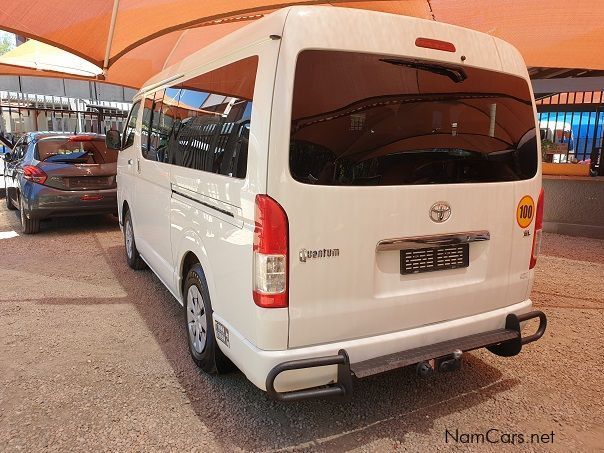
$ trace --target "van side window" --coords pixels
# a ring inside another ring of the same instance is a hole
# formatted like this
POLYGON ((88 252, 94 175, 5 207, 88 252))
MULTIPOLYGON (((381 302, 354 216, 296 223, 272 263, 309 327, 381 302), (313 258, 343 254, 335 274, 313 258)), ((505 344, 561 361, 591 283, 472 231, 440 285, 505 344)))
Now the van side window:
POLYGON ((126 128, 124 132, 122 143, 122 147, 126 148, 133 145, 134 141, 134 135, 140 107, 140 101, 138 101, 133 104, 128 119, 126 128))
POLYGON ((151 94, 150 97, 146 97, 143 101, 142 123, 141 130, 141 150, 144 158, 146 157, 149 144, 150 135, 149 132, 151 128, 152 113, 154 100, 153 94, 151 94))
POLYGON ((168 162, 169 139, 175 140, 173 131, 177 114, 179 97, 181 90, 177 88, 168 88, 157 92, 156 91, 151 109, 147 109, 145 119, 149 133, 143 155, 147 159, 162 162, 168 162))
POLYGON ((162 128, 157 126, 160 138, 164 133, 166 146, 166 163, 239 178, 245 178, 247 167, 247 156, 254 87, 258 61, 257 56, 247 58, 193 78, 170 89, 173 95, 178 97, 177 103, 178 108, 170 108, 163 111, 166 126, 165 131, 159 132, 162 128))
POLYGON ((160 150, 165 149, 165 138, 163 141, 160 126, 161 116, 163 104, 163 99, 165 92, 163 89, 155 93, 152 109, 148 139, 148 145, 143 153, 143 157, 150 160, 163 162, 163 154, 160 150))

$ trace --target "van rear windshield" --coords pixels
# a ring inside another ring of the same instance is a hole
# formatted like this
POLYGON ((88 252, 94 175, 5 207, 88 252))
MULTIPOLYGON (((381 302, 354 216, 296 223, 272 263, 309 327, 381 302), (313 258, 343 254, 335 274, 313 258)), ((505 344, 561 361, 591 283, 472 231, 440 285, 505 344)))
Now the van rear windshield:
POLYGON ((380 55, 337 51, 307 50, 298 55, 294 85, 290 143, 290 170, 294 179, 304 183, 322 185, 363 186, 471 183, 480 183, 525 180, 535 176, 538 164, 535 119, 528 83, 522 78, 486 70, 435 62, 380 55))

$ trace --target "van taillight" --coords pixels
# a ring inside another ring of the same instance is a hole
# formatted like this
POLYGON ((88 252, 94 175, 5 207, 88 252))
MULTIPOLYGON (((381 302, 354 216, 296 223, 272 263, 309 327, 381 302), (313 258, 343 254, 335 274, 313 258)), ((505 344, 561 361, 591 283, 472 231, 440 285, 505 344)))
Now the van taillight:
POLYGON ((29 165, 23 166, 23 177, 27 180, 40 184, 44 184, 47 178, 47 174, 41 169, 35 166, 29 165))
POLYGON ((540 250, 541 246, 542 233, 543 223, 544 195, 544 191, 542 188, 537 203, 535 221, 535 226, 532 249, 529 269, 533 269, 535 267, 540 250))
POLYGON ((450 52, 455 52, 456 48, 453 43, 434 39, 426 38, 420 38, 422 37, 416 39, 415 44, 418 47, 426 48, 443 51, 450 52))
POLYGON ((287 216, 283 208, 274 200, 267 195, 257 195, 255 201, 255 222, 253 251, 254 259, 253 267, 254 277, 253 300, 259 306, 265 308, 283 308, 288 306, 288 292, 287 288, 288 276, 288 223, 287 216))

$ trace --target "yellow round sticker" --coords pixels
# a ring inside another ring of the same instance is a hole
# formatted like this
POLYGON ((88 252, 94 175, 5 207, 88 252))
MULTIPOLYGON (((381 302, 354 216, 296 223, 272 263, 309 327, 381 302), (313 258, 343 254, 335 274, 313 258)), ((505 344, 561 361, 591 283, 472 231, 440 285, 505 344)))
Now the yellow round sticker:
POLYGON ((518 225, 522 228, 527 228, 531 223, 533 219, 535 213, 535 209, 534 202, 531 196, 525 195, 520 201, 518 205, 516 214, 517 220, 518 225))

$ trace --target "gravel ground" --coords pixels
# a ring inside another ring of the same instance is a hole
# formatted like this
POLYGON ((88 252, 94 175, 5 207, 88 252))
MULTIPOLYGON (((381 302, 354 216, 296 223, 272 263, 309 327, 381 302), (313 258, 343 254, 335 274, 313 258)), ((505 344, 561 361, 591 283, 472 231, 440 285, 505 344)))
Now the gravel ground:
MULTIPOLYGON (((498 358, 483 350, 467 354, 461 371, 421 380, 408 368, 360 381, 352 401, 344 404, 324 401, 284 404, 271 402, 238 372, 218 378, 198 372, 187 354, 179 306, 150 271, 132 272, 125 263, 121 235, 113 216, 43 222, 41 234, 0 239, 2 278, 0 285, 0 451, 252 451, 285 450, 339 451, 435 451, 439 450, 548 451, 604 451, 603 373, 604 241, 545 234, 533 295, 535 305, 548 313, 549 327, 546 336, 513 359, 498 358), (455 442, 446 432, 461 435, 489 431, 503 442, 491 444, 455 442), (529 443, 531 433, 554 434, 553 442, 541 444, 529 443), (513 433, 524 435, 525 444, 509 445, 513 433)), ((17 215, 0 208, 0 233, 18 229, 17 215)))

